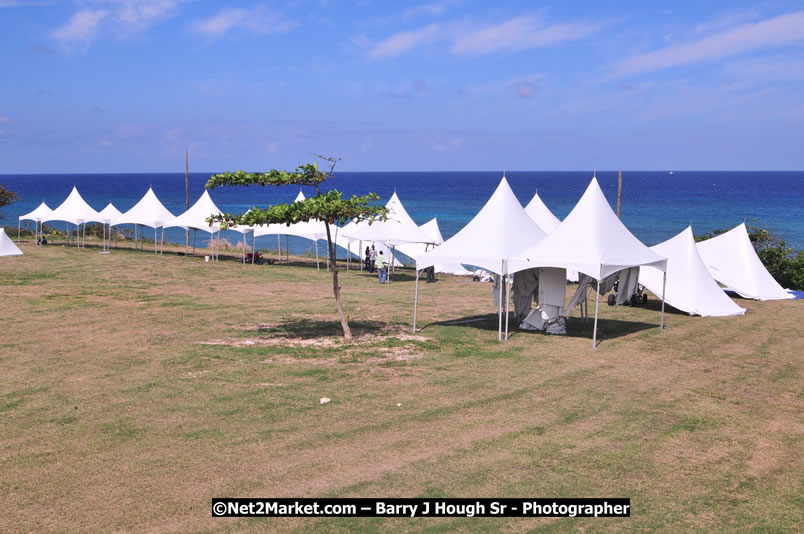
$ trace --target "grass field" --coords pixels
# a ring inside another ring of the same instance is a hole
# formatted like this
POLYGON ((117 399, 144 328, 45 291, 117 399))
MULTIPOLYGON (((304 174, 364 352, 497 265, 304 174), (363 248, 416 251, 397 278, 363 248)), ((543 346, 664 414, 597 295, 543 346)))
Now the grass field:
POLYGON ((228 532, 253 531, 379 532, 616 531, 796 532, 804 526, 804 397, 801 342, 804 302, 739 302, 749 310, 744 317, 702 319, 667 310, 666 330, 660 332, 657 300, 642 308, 601 306, 600 348, 592 350, 591 323, 571 318, 566 338, 515 331, 508 343, 497 343, 490 285, 450 277, 420 286, 419 333, 411 334, 414 281, 411 271, 395 275, 391 285, 381 287, 374 276, 342 272, 344 303, 357 337, 350 345, 341 341, 329 274, 303 264, 246 266, 234 261, 204 263, 203 258, 120 250, 102 256, 97 249, 25 245, 23 257, 0 258, 0 532, 228 532), (631 497, 632 517, 623 519, 359 518, 345 519, 216 519, 209 512, 212 497, 631 497), (445 323, 485 314, 485 321, 449 325, 445 323))

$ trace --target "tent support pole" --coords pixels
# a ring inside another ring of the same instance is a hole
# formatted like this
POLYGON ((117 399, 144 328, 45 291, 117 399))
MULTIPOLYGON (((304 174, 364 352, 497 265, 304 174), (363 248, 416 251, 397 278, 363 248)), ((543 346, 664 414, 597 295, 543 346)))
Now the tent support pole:
POLYGON ((17 243, 20 243, 21 222, 21 219, 19 219, 18 222, 18 228, 17 243))
POLYGON ((252 265, 254 264, 255 260, 255 251, 256 253, 255 246, 256 237, 254 229, 252 232, 252 262, 251 260, 252 265))
MULTIPOLYGON (((359 249, 360 255, 359 253, 360 263, 360 270, 361 274, 363 272, 364 262, 362 244, 362 240, 359 240, 359 249)), ((349 244, 351 250, 351 241, 349 244)))
POLYGON ((247 247, 246 240, 246 233, 244 230, 243 235, 243 246, 242 263, 245 264, 246 260, 246 245, 247 247))
POLYGON ((278 262, 281 262, 281 235, 279 234, 277 234, 278 252, 278 262))
MULTIPOLYGON (((502 274, 500 274, 498 290, 499 291, 498 302, 498 341, 502 341, 502 278, 502 274)), ((504 266, 501 262, 501 273, 504 269, 504 266)))
POLYGON ((289 235, 286 234, 285 250, 286 258, 286 262, 289 262, 289 235))
POLYGON ((157 228, 155 225, 154 230, 154 253, 157 254, 158 254, 158 249, 157 247, 158 243, 157 232, 157 228))
POLYGON ((506 315, 505 328, 505 340, 508 341, 509 319, 509 314, 510 316, 509 310, 510 310, 509 306, 510 298, 510 286, 508 282, 508 278, 507 275, 505 279, 506 291, 506 296, 505 311, 506 315))
POLYGON ((665 300, 666 278, 666 270, 663 274, 663 280, 662 299, 661 318, 660 329, 664 331, 664 316, 665 300))
POLYGON ((600 281, 598 278, 597 282, 596 303, 595 313, 595 317, 593 335, 593 348, 596 349, 597 347, 596 339, 597 331, 598 317, 600 290, 600 281))
POLYGON ((197 231, 198 230, 194 229, 193 240, 193 249, 192 254, 195 255, 196 243, 197 231))
POLYGON ((414 309, 413 328, 412 332, 414 333, 416 332, 417 310, 418 301, 419 285, 419 276, 420 274, 418 269, 416 269, 416 281, 415 290, 414 309))
POLYGON ((161 230, 160 252, 160 256, 161 255, 163 254, 164 242, 164 225, 161 230))
POLYGON ((85 242, 86 226, 86 222, 84 222, 82 226, 82 230, 83 234, 82 239, 82 248, 85 248, 85 242))
POLYGON ((319 255, 318 252, 317 240, 314 240, 314 246, 316 253, 316 258, 317 270, 320 271, 319 255))

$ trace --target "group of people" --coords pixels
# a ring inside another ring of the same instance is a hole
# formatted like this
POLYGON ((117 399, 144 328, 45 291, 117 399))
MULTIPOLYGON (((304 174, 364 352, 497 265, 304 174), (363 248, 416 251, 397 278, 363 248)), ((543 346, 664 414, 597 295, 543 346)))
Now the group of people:
POLYGON ((387 270, 388 268, 385 262, 383 251, 376 252, 374 245, 370 247, 366 246, 365 255, 365 269, 370 273, 378 271, 379 283, 384 285, 387 281, 387 270))

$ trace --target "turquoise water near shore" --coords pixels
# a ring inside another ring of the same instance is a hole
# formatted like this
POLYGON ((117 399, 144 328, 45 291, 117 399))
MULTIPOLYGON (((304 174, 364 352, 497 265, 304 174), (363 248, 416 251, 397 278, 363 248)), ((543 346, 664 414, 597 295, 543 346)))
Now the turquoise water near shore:
MULTIPOLYGON (((744 221, 757 220, 799 250, 804 250, 804 171, 623 171, 622 220, 639 239, 649 246, 668 239, 691 223, 696 234, 731 228, 744 221)), ((395 190, 409 213, 419 225, 436 216, 445 239, 454 234, 476 214, 496 188, 502 175, 498 170, 472 172, 338 172, 325 186, 341 190, 346 195, 376 192, 386 201, 395 190)), ((3 209, 2 225, 16 226, 19 215, 32 211, 42 200, 54 209, 64 200, 74 185, 93 208, 100 210, 110 201, 123 212, 134 205, 151 186, 164 205, 175 214, 182 213, 185 205, 184 173, 155 173, 151 174, 88 174, 0 175, 0 182, 21 195, 21 200, 3 209)), ((548 207, 560 218, 567 216, 592 178, 592 172, 508 171, 506 176, 519 200, 525 205, 537 190, 548 207)), ((225 212, 239 213, 251 207, 291 201, 298 193, 299 187, 223 187, 211 191, 212 200, 225 212)), ((597 171, 598 180, 611 205, 616 208, 617 194, 617 171, 597 171)), ((190 173, 190 204, 202 193, 211 172, 190 173)), ((291 251, 300 253, 310 249, 310 241, 291 238, 291 251)), ((165 232, 167 240, 183 243, 184 233, 179 228, 165 232)), ((276 237, 258 238, 258 247, 276 248, 276 237)), ((241 236, 233 232, 225 238, 235 242, 241 236)), ((198 233, 198 245, 203 244, 205 233, 198 233)), ((65 223, 53 222, 52 227, 67 228, 65 223)), ((311 188, 302 188, 306 195, 315 194, 311 188)))

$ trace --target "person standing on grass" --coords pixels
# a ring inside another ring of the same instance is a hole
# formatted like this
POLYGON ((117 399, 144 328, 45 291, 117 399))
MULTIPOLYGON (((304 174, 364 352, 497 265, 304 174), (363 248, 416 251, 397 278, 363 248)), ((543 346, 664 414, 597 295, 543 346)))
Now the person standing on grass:
POLYGON ((369 272, 372 273, 375 271, 376 255, 377 257, 376 251, 374 245, 372 245, 369 257, 369 261, 370 263, 369 267, 369 272))
POLYGON ((369 245, 367 246, 365 250, 365 255, 364 266, 366 271, 370 272, 370 254, 371 254, 369 245))
POLYGON ((385 264, 385 259, 382 251, 380 251, 376 258, 376 266, 378 271, 379 281, 380 284, 385 284, 387 276, 387 268, 385 264))

